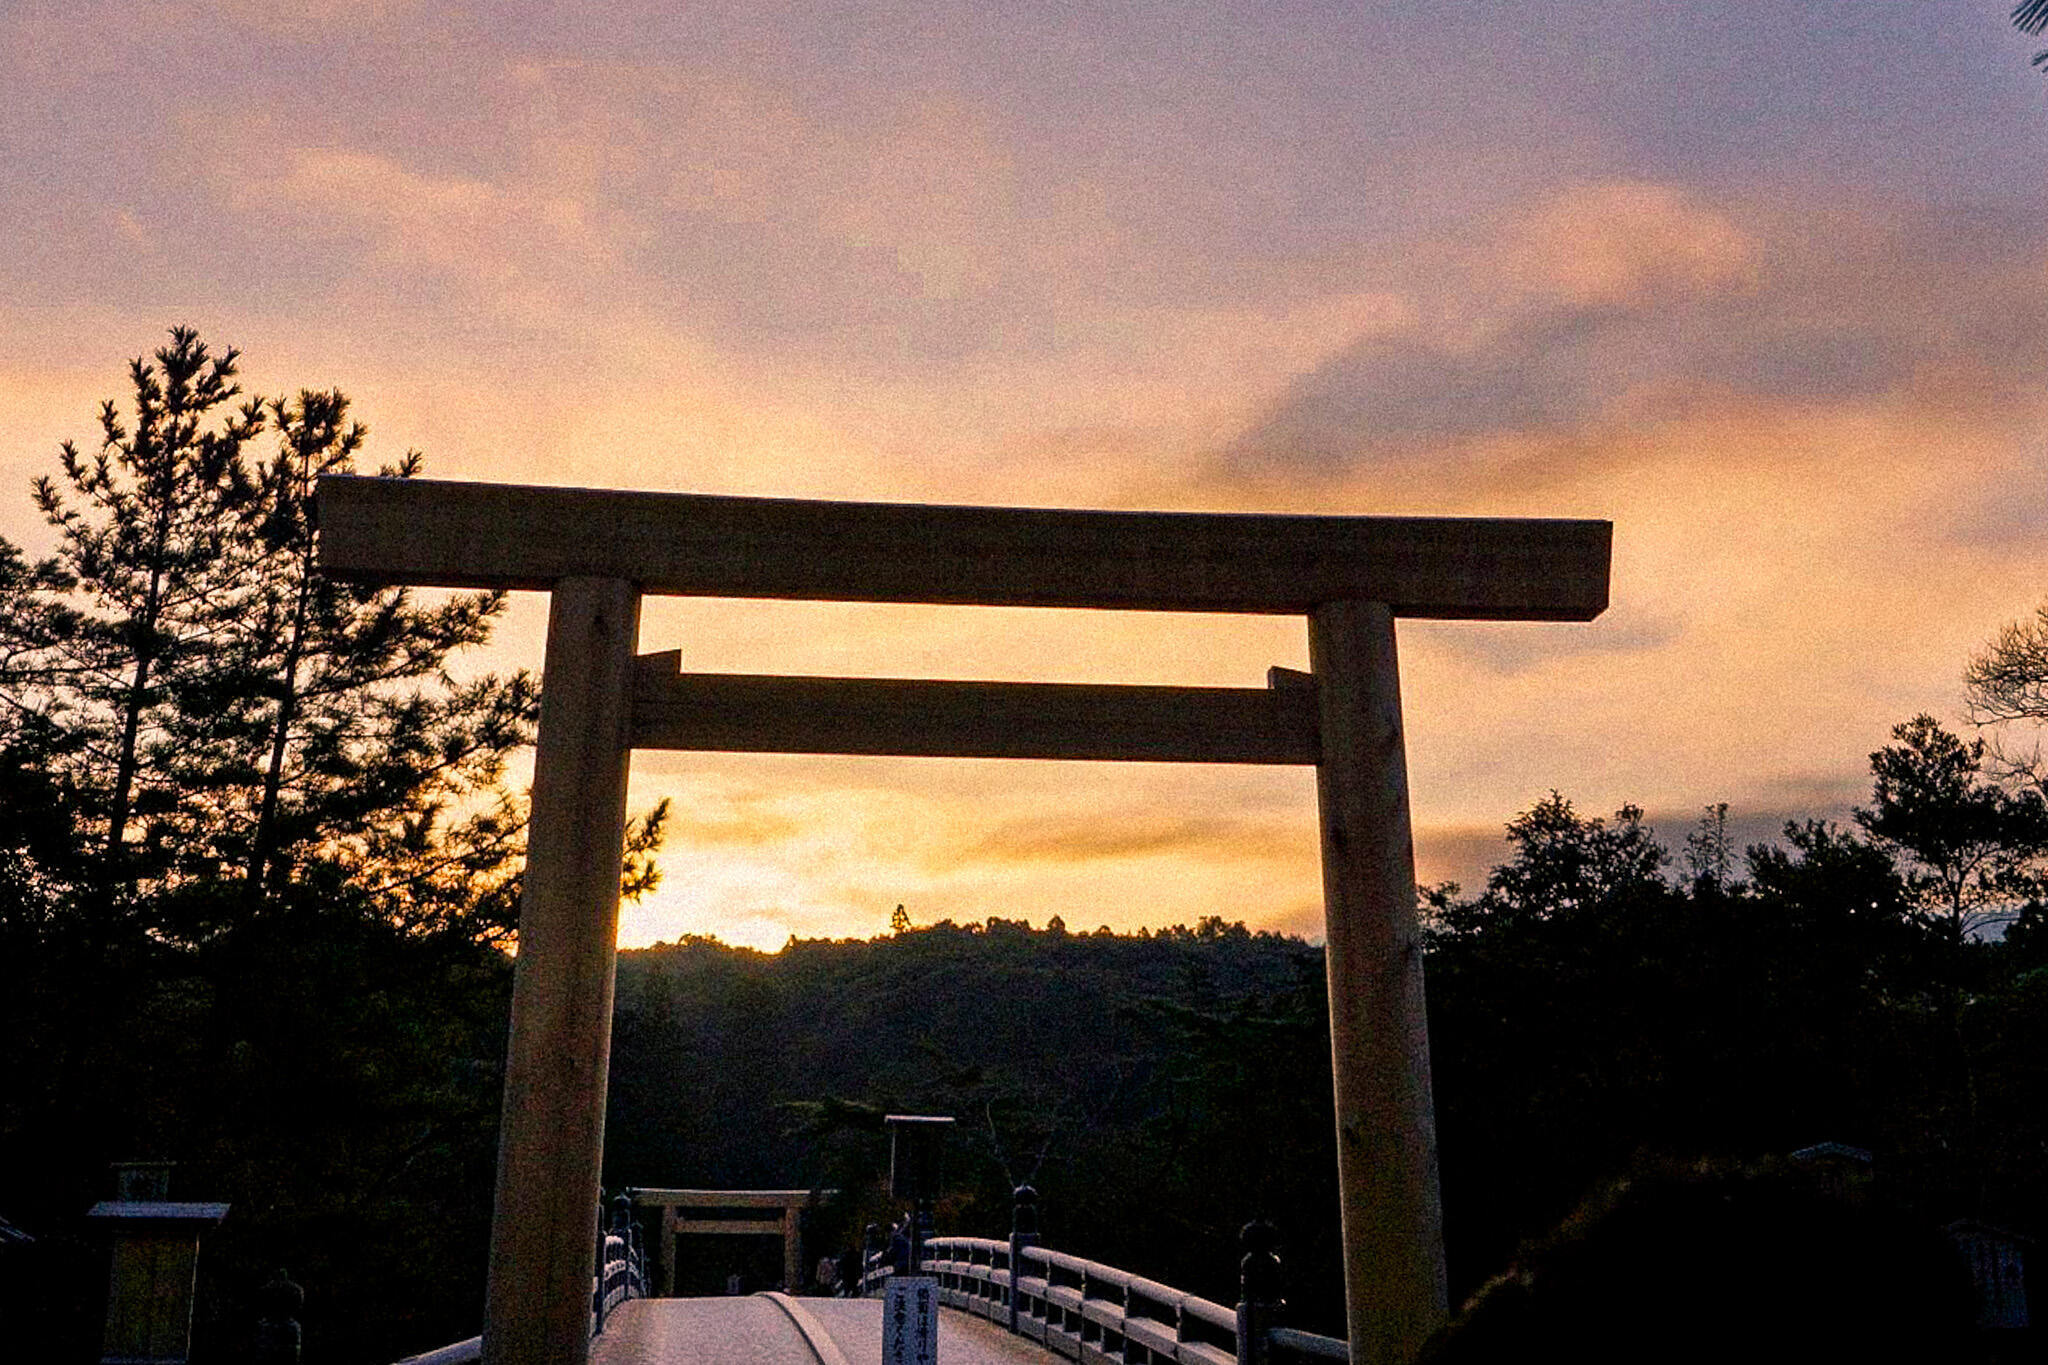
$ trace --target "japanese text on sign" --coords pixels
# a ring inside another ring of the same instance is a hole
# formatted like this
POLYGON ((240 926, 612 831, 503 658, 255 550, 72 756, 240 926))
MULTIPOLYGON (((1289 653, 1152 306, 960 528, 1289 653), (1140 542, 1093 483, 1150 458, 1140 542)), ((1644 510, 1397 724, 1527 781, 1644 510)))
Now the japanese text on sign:
POLYGON ((894 1276, 885 1282, 883 1338, 883 1365, 936 1365, 938 1282, 930 1277, 894 1276))

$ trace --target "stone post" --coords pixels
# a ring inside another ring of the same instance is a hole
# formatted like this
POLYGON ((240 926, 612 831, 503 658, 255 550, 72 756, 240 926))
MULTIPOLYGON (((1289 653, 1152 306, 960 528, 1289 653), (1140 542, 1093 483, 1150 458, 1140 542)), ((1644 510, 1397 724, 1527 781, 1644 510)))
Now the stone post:
POLYGON ((298 1316, 303 1307, 305 1290, 290 1279, 287 1271, 281 1267, 258 1291, 257 1299, 260 1313, 253 1334, 252 1365, 299 1365, 302 1348, 302 1330, 298 1316))
POLYGON ((1271 1224, 1261 1220, 1246 1224, 1239 1233, 1244 1253, 1241 1260, 1241 1295, 1237 1310, 1237 1365, 1267 1365, 1271 1357, 1269 1330, 1281 1322, 1285 1306, 1281 1291, 1281 1264, 1275 1252, 1277 1233, 1271 1224))
POLYGON ((1034 1187, 1024 1184, 1016 1187, 1013 1194, 1013 1222, 1009 1245, 1009 1331, 1018 1333, 1021 1305, 1019 1286, 1025 1249, 1039 1244, 1038 1195, 1034 1187))

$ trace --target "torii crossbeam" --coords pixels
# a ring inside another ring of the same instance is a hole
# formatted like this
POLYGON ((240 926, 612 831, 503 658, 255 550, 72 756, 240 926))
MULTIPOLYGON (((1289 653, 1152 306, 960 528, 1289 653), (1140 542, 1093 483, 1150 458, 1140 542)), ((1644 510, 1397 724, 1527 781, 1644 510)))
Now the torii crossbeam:
POLYGON ((1612 524, 1600 521, 1114 512, 824 502, 328 476, 318 488, 322 569, 334 577, 388 584, 549 590, 551 597, 483 1337, 488 1365, 580 1365, 587 1359, 592 1215, 600 1172, 628 764, 632 748, 1316 764, 1318 780, 1348 1325, 1354 1362, 1387 1365, 1408 1360, 1446 1312, 1435 1133, 1394 630, 1395 617, 1585 621, 1606 608, 1612 524), (1312 673, 1275 670, 1266 689, 754 677, 682 673, 674 653, 635 657, 642 594, 1305 615, 1312 673))

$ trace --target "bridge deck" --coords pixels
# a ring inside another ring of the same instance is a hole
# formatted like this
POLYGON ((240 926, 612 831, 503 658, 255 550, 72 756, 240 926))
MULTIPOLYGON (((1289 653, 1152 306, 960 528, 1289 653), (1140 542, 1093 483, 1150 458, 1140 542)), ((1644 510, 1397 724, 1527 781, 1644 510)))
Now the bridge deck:
MULTIPOLYGON (((592 1341, 591 1365, 649 1365, 687 1362, 691 1365, 821 1365, 821 1353, 813 1349, 789 1312, 768 1294, 745 1297, 632 1300, 608 1318, 604 1332, 592 1341)), ((791 1299, 798 1316, 807 1316, 825 1345, 823 1365, 842 1365, 829 1357, 834 1349, 847 1365, 867 1365, 881 1358, 881 1300, 791 1299)), ((1061 1358, 988 1322, 949 1310, 940 1311, 939 1359, 946 1365, 1046 1365, 1061 1358)))

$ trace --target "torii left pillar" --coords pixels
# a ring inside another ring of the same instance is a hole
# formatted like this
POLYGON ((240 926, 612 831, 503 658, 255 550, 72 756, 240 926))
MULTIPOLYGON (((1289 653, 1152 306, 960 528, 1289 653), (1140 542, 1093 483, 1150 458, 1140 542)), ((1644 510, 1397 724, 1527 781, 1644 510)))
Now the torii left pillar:
POLYGON ((577 577, 556 582, 551 600, 514 989, 483 1337, 485 1365, 584 1365, 588 1357, 595 1212, 599 1191, 631 730, 631 684, 640 606, 639 587, 624 579, 577 577))

